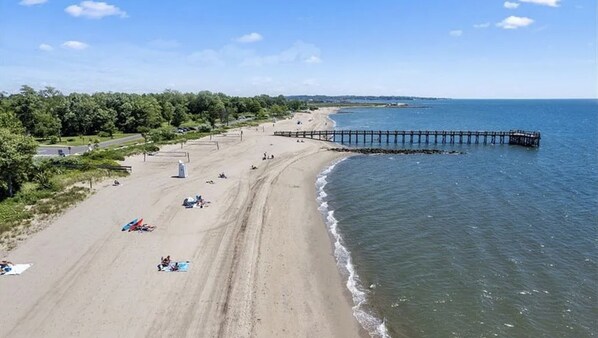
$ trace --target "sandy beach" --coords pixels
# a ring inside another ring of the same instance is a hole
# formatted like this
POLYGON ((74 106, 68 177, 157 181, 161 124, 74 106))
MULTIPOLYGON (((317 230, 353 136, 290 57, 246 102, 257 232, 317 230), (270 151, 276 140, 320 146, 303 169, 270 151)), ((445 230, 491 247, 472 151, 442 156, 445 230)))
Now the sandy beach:
MULTIPOLYGON (((324 142, 308 140, 299 144, 295 139, 272 136, 274 130, 321 129, 331 126, 326 116, 332 109, 324 109, 309 114, 296 114, 293 119, 251 128, 243 128, 243 140, 236 136, 216 136, 220 150, 213 145, 186 145, 182 151, 190 152, 189 178, 176 178, 178 157, 150 156, 145 163, 142 156, 128 158, 125 164, 134 166, 132 175, 121 180, 122 186, 113 186, 106 182, 97 187, 94 194, 56 219, 44 230, 33 235, 4 257, 16 263, 33 263, 32 267, 20 276, 0 277, 0 337, 135 337, 139 336, 204 337, 355 337, 364 335, 352 314, 351 303, 333 257, 330 238, 316 205, 315 180, 318 173, 333 160, 344 155, 327 151, 324 142), (161 257, 169 254, 173 260, 190 261, 190 271, 167 273, 156 270, 161 257), (121 226, 136 217, 143 217, 146 223, 157 226, 152 233, 120 232, 121 226), (200 194, 210 203, 204 208, 186 209, 181 205, 184 197, 200 194), (264 152, 275 155, 275 159, 261 160, 264 152), (227 179, 218 179, 220 172, 226 173, 227 179)), ((161 150, 181 151, 179 144, 161 150)))

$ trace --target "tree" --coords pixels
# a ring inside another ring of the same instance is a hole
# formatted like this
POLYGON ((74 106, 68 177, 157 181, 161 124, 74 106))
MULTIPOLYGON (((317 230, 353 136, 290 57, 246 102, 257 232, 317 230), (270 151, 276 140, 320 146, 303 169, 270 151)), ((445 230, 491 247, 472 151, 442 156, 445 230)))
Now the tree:
POLYGON ((276 104, 272 106, 271 105, 270 112, 272 116, 279 116, 284 115, 286 111, 285 107, 276 104))
POLYGON ((9 128, 0 128, 0 197, 12 197, 26 176, 32 164, 33 156, 36 152, 37 145, 33 138, 19 133, 13 133, 9 128))
POLYGON ((253 99, 249 99, 246 104, 247 110, 252 113, 256 114, 260 112, 261 108, 262 108, 260 104, 257 100, 253 99))
POLYGON ((225 110, 225 107, 223 103, 220 99, 221 98, 215 98, 213 103, 210 107, 207 118, 208 121, 211 125, 213 127, 215 126, 216 120, 220 118, 225 110))
POLYGON ((10 110, 2 105, 0 105, 0 128, 6 128, 16 133, 22 133, 24 132, 22 124, 15 114, 10 110))
POLYGON ((110 137, 113 137, 113 135, 117 130, 116 126, 115 125, 115 115, 116 115, 114 111, 113 111, 109 114, 114 118, 106 119, 105 121, 100 128, 102 132, 108 133, 110 137))
POLYGON ((33 133, 35 122, 35 114, 43 111, 44 109, 42 100, 35 91, 34 89, 28 86, 22 86, 19 94, 15 95, 13 98, 12 107, 26 130, 30 133, 33 133))
POLYGON ((175 108, 171 102, 166 102, 162 104, 162 118, 167 121, 172 121, 175 108))
POLYGON ((187 110, 185 106, 181 104, 177 104, 175 108, 174 106, 174 111, 171 123, 173 126, 178 127, 188 119, 187 110))
POLYGON ((59 136, 61 129, 61 124, 60 120, 49 113, 45 112, 36 112, 34 118, 35 123, 34 123, 33 135, 46 139, 52 136, 59 136))

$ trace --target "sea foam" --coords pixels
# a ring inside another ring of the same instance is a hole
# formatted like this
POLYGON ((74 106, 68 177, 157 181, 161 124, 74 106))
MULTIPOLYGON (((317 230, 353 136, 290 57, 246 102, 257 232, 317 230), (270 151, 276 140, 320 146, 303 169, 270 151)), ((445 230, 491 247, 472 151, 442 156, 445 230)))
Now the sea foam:
POLYGON ((338 222, 334 215, 334 210, 330 209, 326 198, 328 195, 324 189, 328 182, 327 177, 338 164, 347 158, 343 158, 333 163, 319 174, 316 181, 317 195, 317 201, 319 204, 319 210, 325 217, 327 227, 334 240, 334 253, 338 267, 343 275, 347 276, 347 280, 346 285, 351 294, 354 305, 352 309, 354 315, 363 328, 373 337, 390 337, 384 320, 378 318, 365 308, 367 301, 367 292, 361 283, 359 277, 354 268, 349 250, 343 244, 343 240, 338 228, 338 222))

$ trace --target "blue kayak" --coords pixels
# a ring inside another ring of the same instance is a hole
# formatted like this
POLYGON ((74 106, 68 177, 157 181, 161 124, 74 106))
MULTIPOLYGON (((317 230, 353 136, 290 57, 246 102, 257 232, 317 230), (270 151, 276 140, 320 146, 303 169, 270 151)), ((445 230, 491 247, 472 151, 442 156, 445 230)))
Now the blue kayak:
POLYGON ((137 217, 136 219, 135 219, 123 226, 121 231, 125 231, 129 230, 130 227, 137 223, 138 219, 137 217))

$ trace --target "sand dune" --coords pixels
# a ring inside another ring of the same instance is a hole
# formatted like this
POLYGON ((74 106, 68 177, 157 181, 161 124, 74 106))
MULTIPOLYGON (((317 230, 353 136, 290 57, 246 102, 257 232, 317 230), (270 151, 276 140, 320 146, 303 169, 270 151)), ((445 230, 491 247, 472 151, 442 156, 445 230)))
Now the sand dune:
MULTIPOLYGON (((55 337, 74 336, 97 337, 162 336, 183 337, 347 337, 363 335, 352 315, 350 301, 345 293, 342 279, 336 268, 329 237, 315 203, 315 179, 318 172, 328 163, 341 155, 326 151, 324 143, 308 140, 301 144, 292 139, 271 136, 273 130, 318 129, 325 128, 327 109, 311 114, 297 114, 294 119, 243 129, 243 140, 233 136, 219 136, 220 150, 208 145, 188 145, 182 150, 190 152, 189 177, 185 179, 172 178, 177 174, 176 157, 130 157, 126 162, 133 167, 133 174, 116 187, 104 182, 92 196, 53 221, 51 225, 24 242, 7 256, 10 261, 35 264, 24 275, 0 278, 0 314, 3 318, 0 333, 2 337, 55 337), (161 255, 191 262, 189 272, 166 273, 156 271, 161 255), (143 217, 147 223, 158 226, 153 233, 120 232, 121 226, 136 217, 143 217), (200 194, 211 203, 205 208, 186 209, 180 205, 184 198, 200 194), (275 159, 262 161, 263 152, 275 155, 275 159), (217 179, 219 172, 225 172, 229 179, 217 179), (259 167, 250 171, 252 164, 259 167), (298 126, 297 119, 305 123, 298 126)), ((163 150, 181 150, 175 145, 163 150)))

